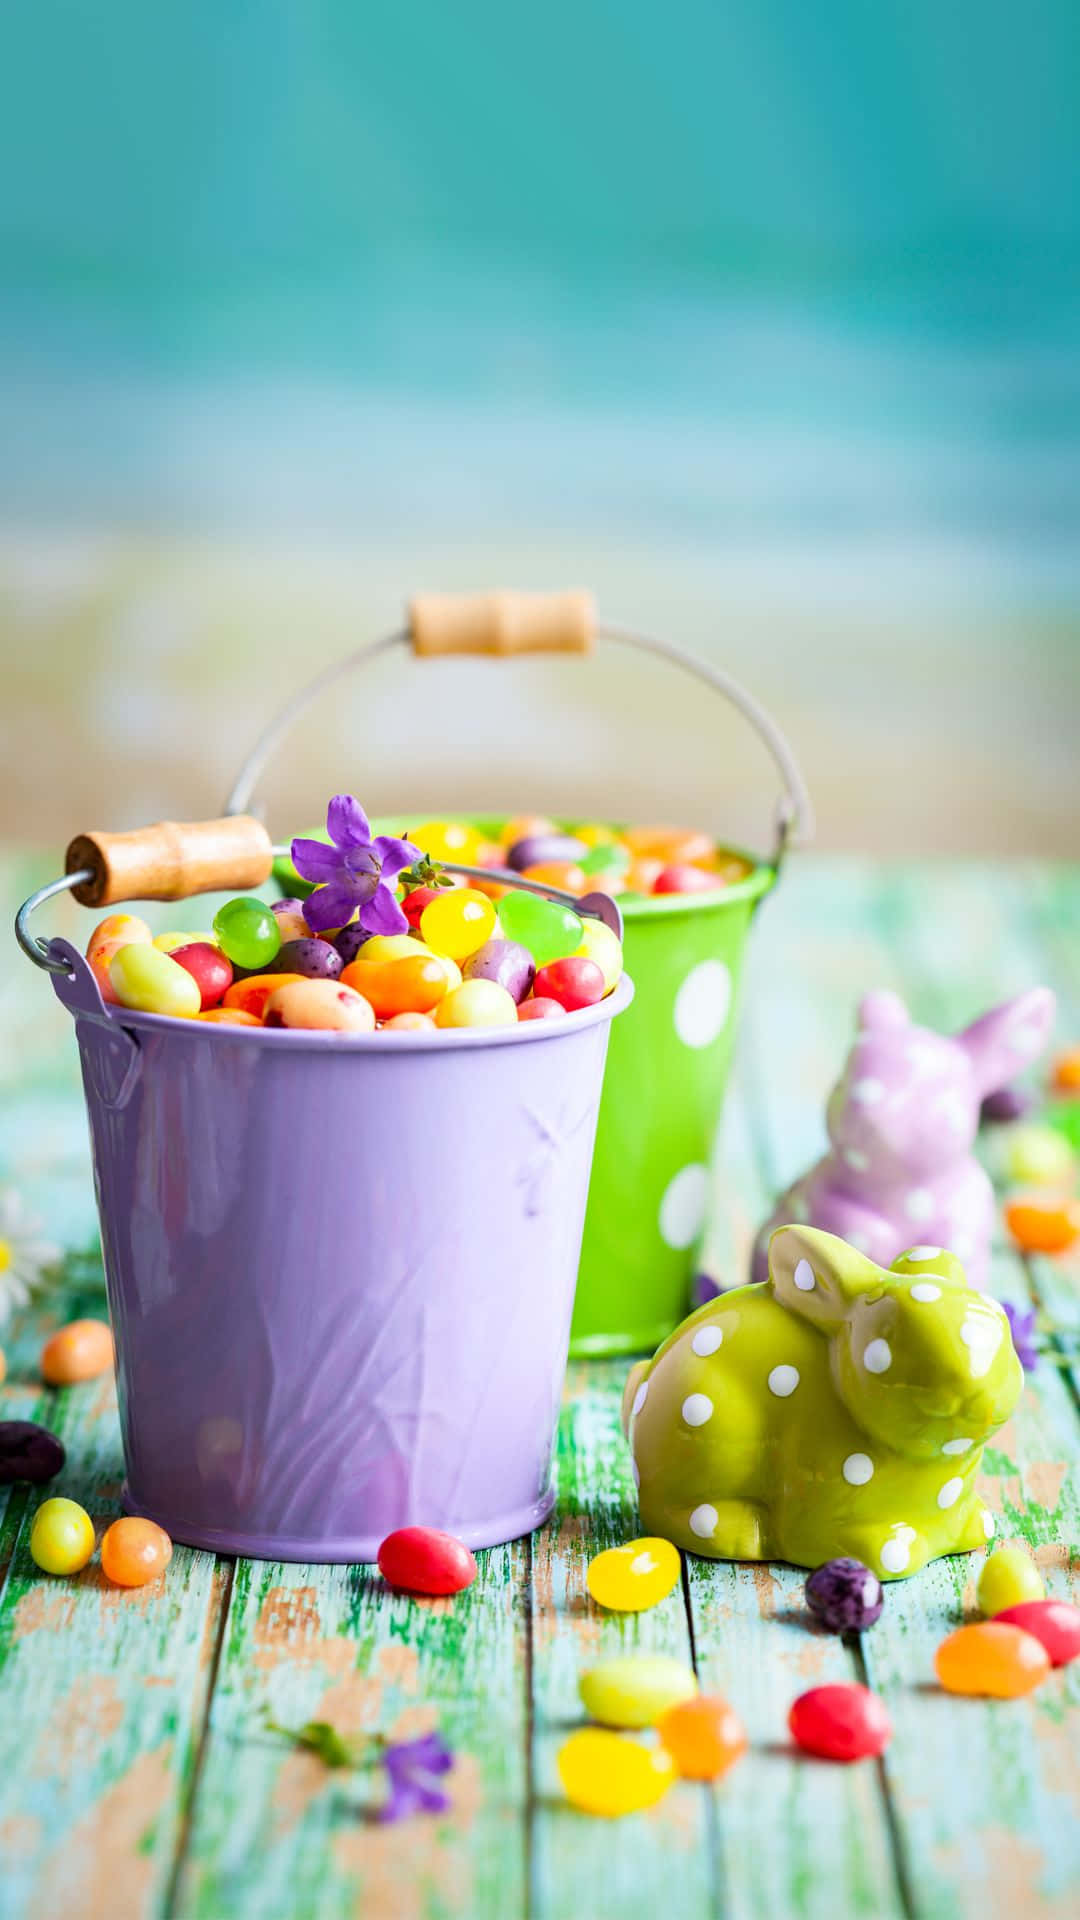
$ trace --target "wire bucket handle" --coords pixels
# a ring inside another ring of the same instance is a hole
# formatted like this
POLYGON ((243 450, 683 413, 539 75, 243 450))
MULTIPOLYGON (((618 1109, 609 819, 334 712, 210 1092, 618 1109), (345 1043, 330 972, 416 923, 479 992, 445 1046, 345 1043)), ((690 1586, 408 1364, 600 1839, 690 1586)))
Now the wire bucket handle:
POLYGON ((813 836, 813 810, 803 775, 784 733, 761 703, 731 675, 670 642, 649 637, 617 624, 598 620, 591 595, 581 590, 547 594, 497 592, 475 595, 420 595, 409 603, 406 627, 362 646, 328 667, 295 693, 263 731, 242 766, 225 803, 225 815, 249 813, 253 794, 267 764, 301 715, 328 687, 382 654, 404 645, 421 657, 466 653, 504 657, 539 652, 589 653, 598 638, 656 656, 686 672, 727 699, 759 735, 780 773, 784 785, 774 813, 775 841, 772 863, 777 869, 789 846, 806 844, 813 836))

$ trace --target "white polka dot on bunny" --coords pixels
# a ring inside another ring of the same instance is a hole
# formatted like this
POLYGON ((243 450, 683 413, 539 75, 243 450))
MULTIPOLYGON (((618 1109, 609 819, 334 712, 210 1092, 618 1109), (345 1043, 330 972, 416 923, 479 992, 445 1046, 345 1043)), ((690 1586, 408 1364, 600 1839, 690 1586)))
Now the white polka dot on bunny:
POLYGON ((779 1398, 785 1398, 793 1394, 800 1382, 799 1372, 794 1366, 782 1364, 773 1368, 769 1373, 767 1382, 770 1393, 779 1398))
POLYGON ((689 1514, 689 1525, 692 1532, 698 1537, 707 1538, 713 1534, 718 1522, 718 1513, 715 1507, 704 1502, 689 1514))
POLYGON ((710 1356, 718 1350, 723 1340, 723 1330, 717 1325, 706 1325, 697 1329, 692 1337, 691 1344, 693 1352, 699 1357, 705 1358, 710 1356))
POLYGON ((707 1395, 697 1392, 689 1395, 683 1402, 681 1410, 682 1418, 687 1425, 695 1428, 706 1424, 711 1418, 714 1411, 714 1404, 707 1395))

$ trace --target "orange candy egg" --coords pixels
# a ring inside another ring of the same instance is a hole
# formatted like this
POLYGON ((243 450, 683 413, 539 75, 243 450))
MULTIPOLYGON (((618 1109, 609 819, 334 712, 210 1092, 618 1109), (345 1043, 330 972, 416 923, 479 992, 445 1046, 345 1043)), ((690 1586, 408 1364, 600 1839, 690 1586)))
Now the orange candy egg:
POLYGON ((592 883, 581 867, 575 862, 542 862, 524 869, 521 878, 554 887, 578 897, 589 891, 592 883))
POLYGON ((108 1372, 114 1364, 114 1344, 111 1330, 105 1322, 93 1318, 73 1321, 50 1336, 43 1346, 40 1357, 40 1371, 45 1382, 52 1386, 61 1386, 89 1380, 108 1372))
POLYGON ((1018 1627, 989 1620, 961 1627, 947 1637, 936 1650, 934 1664, 939 1683, 945 1690, 960 1694, 1006 1698, 1018 1697, 1031 1691, 1050 1673, 1050 1662, 1045 1647, 1032 1635, 1018 1627))
POLYGON ((1053 1064, 1052 1078, 1054 1087, 1060 1092, 1071 1093, 1080 1092, 1080 1045, 1067 1050, 1056 1057, 1053 1064))
POLYGON ((227 1007, 223 1006, 204 1010, 196 1017, 203 1021, 218 1024, 258 1027, 262 1025, 261 1019, 255 1014, 236 1007, 227 1007))
POLYGON ((669 827, 628 828, 623 838, 634 857, 658 859, 662 865, 679 864, 693 864, 712 860, 714 847, 711 837, 703 832, 669 827))
POLYGON ((1020 1251, 1053 1254, 1065 1252, 1080 1238, 1080 1204, 1070 1198, 1044 1201, 1029 1198, 1015 1200, 1006 1204, 1004 1211, 1005 1223, 1012 1238, 1020 1251))
POLYGON ((153 1521, 141 1517, 131 1516, 118 1519, 106 1531, 101 1542, 101 1565, 106 1578, 117 1585, 132 1588, 142 1586, 159 1577, 166 1569, 172 1557, 173 1547, 169 1535, 153 1521))
POLYGON ((96 925, 90 936, 86 950, 86 959, 91 960, 104 946, 151 943, 152 939, 151 929, 147 923, 138 916, 122 913, 109 915, 96 925))
POLYGON ((437 1024, 430 1013, 406 1011, 394 1015, 384 1022, 384 1031, 413 1031, 434 1030, 437 1024))
POLYGON ((657 1730, 664 1746, 671 1755, 682 1778, 706 1781, 720 1778, 739 1758, 747 1747, 746 1731, 740 1719, 723 1698, 713 1695, 697 1695, 681 1702, 666 1711, 657 1722, 657 1730))
POLYGON ((340 977, 343 984, 352 988, 367 1000, 378 1017, 387 1020, 396 1015, 429 1012, 444 998, 449 986, 449 979, 441 959, 419 948, 415 957, 366 962, 360 957, 344 968, 340 977))
POLYGON ((306 977, 298 974, 284 973, 254 975, 243 980, 234 982, 224 994, 223 1009, 239 1011, 253 1015, 257 1021, 261 1021, 268 998, 281 987, 298 982, 306 977))

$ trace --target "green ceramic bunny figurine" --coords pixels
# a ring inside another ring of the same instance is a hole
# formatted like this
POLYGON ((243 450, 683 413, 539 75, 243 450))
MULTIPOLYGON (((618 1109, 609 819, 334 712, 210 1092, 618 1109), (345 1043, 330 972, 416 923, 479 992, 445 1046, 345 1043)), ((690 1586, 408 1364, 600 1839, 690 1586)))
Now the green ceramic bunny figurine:
POLYGON ((781 1559, 812 1568, 833 1557, 854 1556, 886 1579, 908 1576, 939 1555, 981 1547, 993 1532, 993 1518, 975 1492, 984 1441, 1011 1415, 1024 1381, 1006 1318, 996 1300, 969 1288, 956 1257, 935 1247, 915 1246, 885 1270, 835 1236, 811 1228, 786 1225, 770 1236, 768 1280, 721 1294, 687 1319, 627 1381, 623 1413, 633 1455, 643 1528, 697 1554, 726 1559, 781 1559))

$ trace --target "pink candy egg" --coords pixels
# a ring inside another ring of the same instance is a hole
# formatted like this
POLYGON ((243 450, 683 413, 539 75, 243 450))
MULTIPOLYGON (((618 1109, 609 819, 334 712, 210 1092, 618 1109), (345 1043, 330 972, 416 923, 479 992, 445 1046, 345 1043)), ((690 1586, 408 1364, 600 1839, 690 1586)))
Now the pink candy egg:
POLYGON ((995 1622, 1016 1626, 1041 1642, 1053 1666, 1065 1666, 1080 1655, 1080 1609, 1067 1603, 1045 1599, 1022 1602, 995 1614, 995 1622))
POLYGON ((663 867, 653 882, 652 892, 657 895, 717 891, 722 884, 718 876, 699 867, 684 864, 663 867))
POLYGON ((556 1000, 568 1013, 596 1004, 604 997, 605 985, 603 972, 595 962, 587 958, 570 956, 553 961, 538 970, 534 984, 535 998, 556 1000))
POLYGON ((536 998, 535 997, 522 1003, 518 1008, 518 1022, 540 1020, 556 1017, 565 1016, 566 1010, 556 999, 544 997, 536 998))
POLYGON ((463 1543, 450 1534, 431 1528, 413 1526, 397 1530, 386 1537, 380 1546, 377 1557, 380 1571, 389 1585, 405 1591, 430 1595, 449 1595, 467 1588, 476 1578, 477 1566, 473 1554, 463 1543))

